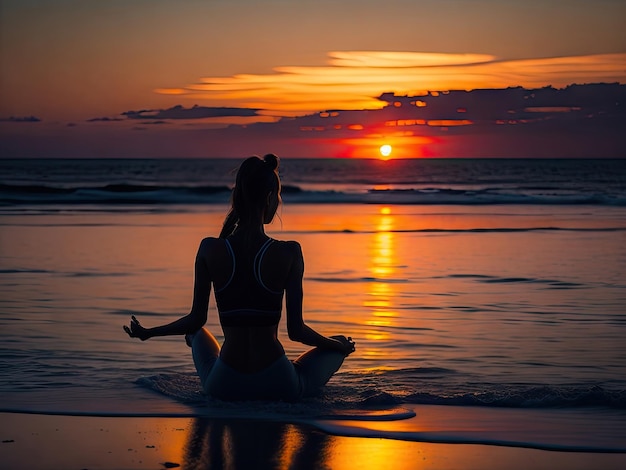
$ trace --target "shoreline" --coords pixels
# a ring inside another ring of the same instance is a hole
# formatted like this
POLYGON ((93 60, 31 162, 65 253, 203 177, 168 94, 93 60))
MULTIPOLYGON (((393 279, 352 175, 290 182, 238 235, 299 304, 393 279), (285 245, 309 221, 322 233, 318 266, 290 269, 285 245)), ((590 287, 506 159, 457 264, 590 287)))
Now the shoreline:
MULTIPOLYGON (((0 413, 0 455, 6 468, 21 469, 96 468, 129 468, 136 469, 229 467, 270 469, 277 468, 330 468, 339 470, 356 467, 364 469, 385 468, 391 461, 396 469, 436 469, 453 468, 476 469, 552 469, 556 468, 585 469, 590 468, 617 469, 626 467, 626 453, 607 453, 548 450, 500 445, 419 442, 376 437, 347 437, 325 432, 317 425, 244 418, 134 417, 72 416, 57 414, 0 413)), ((426 413, 429 420, 435 419, 435 415, 426 413)), ((441 420, 446 421, 450 416, 441 415, 441 420)), ((390 423, 378 422, 379 427, 390 423)), ((481 423, 467 423, 480 427, 481 423)))

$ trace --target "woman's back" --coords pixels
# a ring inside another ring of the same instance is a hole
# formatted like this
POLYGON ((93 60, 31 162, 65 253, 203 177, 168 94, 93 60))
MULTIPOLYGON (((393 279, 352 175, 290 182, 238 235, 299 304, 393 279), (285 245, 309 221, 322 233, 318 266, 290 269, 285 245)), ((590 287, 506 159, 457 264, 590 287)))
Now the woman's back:
POLYGON ((250 237, 240 232, 225 239, 212 239, 208 262, 214 272, 213 281, 219 316, 225 338, 221 353, 222 360, 228 365, 241 372, 254 372, 263 369, 285 353, 277 337, 277 329, 281 316, 283 295, 287 282, 294 252, 291 248, 293 243, 277 241, 265 236, 250 237))
MULTIPOLYGON (((266 257, 268 251, 275 242, 272 238, 267 238, 260 243, 247 243, 245 239, 238 239, 234 236, 224 239, 224 244, 231 257, 230 277, 223 286, 215 285, 215 293, 221 326, 269 326, 278 324, 281 316, 282 302, 284 286, 273 289, 269 288, 264 281, 265 273, 263 269, 264 262, 272 257, 266 257)), ((271 260, 270 266, 275 265, 277 260, 271 260)))

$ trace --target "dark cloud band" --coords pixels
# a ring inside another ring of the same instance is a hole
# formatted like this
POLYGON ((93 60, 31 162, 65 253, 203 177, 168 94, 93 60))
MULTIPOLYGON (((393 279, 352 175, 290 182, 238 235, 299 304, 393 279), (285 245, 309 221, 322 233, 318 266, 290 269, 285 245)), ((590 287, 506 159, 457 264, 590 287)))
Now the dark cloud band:
POLYGON ((160 110, 151 110, 129 111, 120 114, 130 119, 198 119, 220 117, 248 117, 258 115, 259 109, 231 107, 212 107, 194 106, 190 108, 186 108, 181 105, 178 105, 171 108, 160 110))

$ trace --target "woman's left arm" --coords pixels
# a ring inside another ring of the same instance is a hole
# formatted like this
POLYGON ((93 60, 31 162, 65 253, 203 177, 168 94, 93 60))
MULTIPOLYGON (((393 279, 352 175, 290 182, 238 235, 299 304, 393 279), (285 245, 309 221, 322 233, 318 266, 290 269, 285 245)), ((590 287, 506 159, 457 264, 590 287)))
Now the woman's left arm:
POLYGON ((211 286, 211 278, 207 263, 208 246, 210 243, 209 239, 205 239, 201 243, 196 256, 194 269, 195 273, 194 278, 193 301, 190 313, 168 324, 151 328, 144 328, 134 316, 131 317, 131 321, 129 326, 124 325, 124 331, 131 337, 137 337, 143 341, 156 336, 181 335, 193 333, 201 328, 206 322, 207 318, 209 298, 211 286))

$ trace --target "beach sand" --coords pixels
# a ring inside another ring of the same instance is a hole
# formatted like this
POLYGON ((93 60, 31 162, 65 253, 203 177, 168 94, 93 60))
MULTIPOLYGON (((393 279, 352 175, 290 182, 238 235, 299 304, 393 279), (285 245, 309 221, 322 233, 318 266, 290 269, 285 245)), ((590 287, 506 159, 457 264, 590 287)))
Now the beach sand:
MULTIPOLYGON (((505 446, 413 442, 391 439, 359 437, 341 437, 328 434, 310 425, 246 419, 127 417, 101 417, 2 413, 0 417, 0 467, 14 469, 81 469, 248 468, 263 469, 286 468, 373 469, 532 469, 613 469, 626 468, 626 454, 551 451, 505 446)), ((428 427, 437 422, 437 413, 442 413, 441 406, 416 410, 428 427)), ((457 409, 451 407, 439 417, 448 425, 457 409)), ((402 428, 403 421, 397 421, 398 429, 402 428)))

